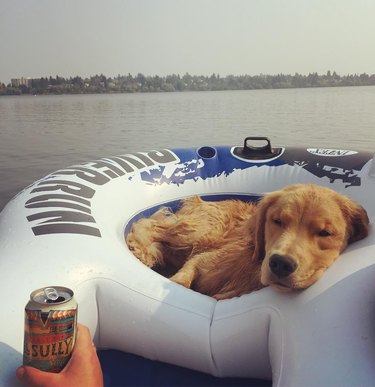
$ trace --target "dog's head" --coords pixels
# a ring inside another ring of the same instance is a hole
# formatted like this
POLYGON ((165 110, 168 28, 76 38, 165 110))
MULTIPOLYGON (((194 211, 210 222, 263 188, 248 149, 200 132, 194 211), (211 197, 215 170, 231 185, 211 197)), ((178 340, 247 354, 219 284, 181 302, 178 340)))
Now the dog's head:
POLYGON ((359 240, 367 236, 369 221, 366 211, 360 206, 348 198, 330 189, 314 185, 295 184, 279 191, 268 194, 261 200, 256 211, 253 231, 255 248, 254 253, 254 259, 262 260, 261 271, 261 281, 264 286, 270 285, 281 291, 306 288, 315 283, 349 243, 359 240))

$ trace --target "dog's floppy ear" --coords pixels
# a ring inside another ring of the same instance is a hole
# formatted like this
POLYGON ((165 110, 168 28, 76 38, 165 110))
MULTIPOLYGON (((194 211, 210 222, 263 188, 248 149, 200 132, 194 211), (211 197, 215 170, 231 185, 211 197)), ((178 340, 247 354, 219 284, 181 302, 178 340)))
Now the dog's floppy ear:
POLYGON ((352 228, 348 243, 351 243, 360 240, 364 238, 368 235, 369 231, 369 219, 366 210, 362 207, 356 204, 356 208, 351 212, 351 224, 352 228))
POLYGON ((369 231, 369 219, 366 210, 361 206, 351 200, 347 198, 341 200, 340 205, 346 219, 347 219, 349 232, 348 243, 349 244, 362 239, 368 235, 369 231))
POLYGON ((270 206, 280 197, 281 193, 279 192, 274 192, 267 194, 258 202, 256 211, 251 221, 250 230, 252 237, 254 246, 253 259, 255 261, 260 261, 264 259, 265 255, 265 226, 266 222, 267 212, 270 206))

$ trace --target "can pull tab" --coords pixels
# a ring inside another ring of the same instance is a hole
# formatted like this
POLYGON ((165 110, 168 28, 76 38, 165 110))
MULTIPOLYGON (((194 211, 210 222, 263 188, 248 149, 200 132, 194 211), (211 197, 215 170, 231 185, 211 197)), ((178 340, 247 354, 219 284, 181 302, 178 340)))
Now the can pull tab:
POLYGON ((49 287, 44 289, 44 294, 46 298, 46 301, 47 303, 56 301, 59 297, 59 295, 55 288, 49 287))

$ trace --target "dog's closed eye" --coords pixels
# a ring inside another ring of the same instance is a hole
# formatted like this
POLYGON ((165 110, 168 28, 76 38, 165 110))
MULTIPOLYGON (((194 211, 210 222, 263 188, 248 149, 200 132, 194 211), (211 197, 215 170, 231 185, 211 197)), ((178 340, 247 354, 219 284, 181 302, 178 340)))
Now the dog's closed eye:
POLYGON ((318 233, 318 236, 323 237, 328 237, 332 235, 332 233, 327 230, 324 229, 322 230, 318 233))

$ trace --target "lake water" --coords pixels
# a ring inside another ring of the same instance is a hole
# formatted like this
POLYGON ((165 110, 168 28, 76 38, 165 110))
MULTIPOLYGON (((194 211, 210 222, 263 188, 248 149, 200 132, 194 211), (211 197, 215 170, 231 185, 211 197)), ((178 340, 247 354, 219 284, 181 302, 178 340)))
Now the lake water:
POLYGON ((32 182, 60 168, 84 161, 131 152, 169 147, 182 147, 204 145, 240 145, 246 136, 268 136, 273 145, 287 145, 375 151, 375 86, 363 87, 269 90, 139 94, 0 97, 0 210, 13 195, 32 182))

